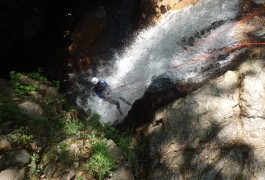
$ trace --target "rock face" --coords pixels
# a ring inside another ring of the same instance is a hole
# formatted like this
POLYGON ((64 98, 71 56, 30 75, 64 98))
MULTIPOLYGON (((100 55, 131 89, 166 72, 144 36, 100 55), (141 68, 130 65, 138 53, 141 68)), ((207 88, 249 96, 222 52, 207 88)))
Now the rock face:
POLYGON ((189 5, 195 4, 198 0, 140 0, 140 9, 141 13, 140 18, 140 24, 147 25, 153 25, 155 24, 163 18, 163 14, 170 10, 177 10, 189 5))
POLYGON ((263 105, 265 100, 265 70, 264 72, 265 63, 263 59, 248 60, 244 63, 235 71, 229 71, 224 75, 216 79, 184 98, 180 98, 168 106, 157 111, 151 123, 144 134, 147 141, 145 148, 147 153, 142 156, 149 160, 145 172, 148 179, 238 179, 263 179, 265 176, 264 161, 264 148, 265 106, 263 105))

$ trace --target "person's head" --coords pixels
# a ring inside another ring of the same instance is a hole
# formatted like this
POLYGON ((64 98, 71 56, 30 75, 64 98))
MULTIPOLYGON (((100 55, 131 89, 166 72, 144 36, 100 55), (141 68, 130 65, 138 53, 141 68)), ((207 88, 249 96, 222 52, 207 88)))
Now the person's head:
POLYGON ((91 79, 91 83, 95 85, 97 84, 99 80, 97 79, 99 78, 94 77, 91 79))

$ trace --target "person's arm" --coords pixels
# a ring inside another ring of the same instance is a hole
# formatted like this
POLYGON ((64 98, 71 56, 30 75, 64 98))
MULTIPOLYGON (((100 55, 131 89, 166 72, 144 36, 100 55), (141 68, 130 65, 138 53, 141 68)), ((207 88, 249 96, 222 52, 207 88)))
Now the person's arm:
POLYGON ((93 97, 96 93, 95 92, 95 86, 93 86, 90 90, 90 95, 93 95, 93 97))

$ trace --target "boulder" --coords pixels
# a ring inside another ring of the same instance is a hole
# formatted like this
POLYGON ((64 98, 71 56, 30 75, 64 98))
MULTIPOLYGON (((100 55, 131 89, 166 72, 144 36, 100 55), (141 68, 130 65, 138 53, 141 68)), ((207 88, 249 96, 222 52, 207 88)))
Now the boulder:
POLYGON ((23 102, 19 104, 18 103, 18 107, 21 112, 22 113, 30 116, 31 117, 39 117, 43 115, 43 109, 36 103, 30 101, 27 101, 23 102))
POLYGON ((30 161, 31 160, 31 156, 26 150, 22 149, 23 150, 18 150, 10 152, 7 156, 6 159, 5 165, 6 167, 15 166, 23 166, 27 165, 30 161))
POLYGON ((144 136, 147 141, 144 147, 143 156, 149 163, 145 164, 145 177, 152 179, 250 179, 254 178, 261 179, 265 178, 264 169, 265 165, 264 150, 265 143, 264 136, 264 128, 265 110, 263 105, 265 101, 265 70, 265 62, 261 59, 249 59, 234 71, 229 71, 222 76, 218 78, 211 80, 209 84, 205 85, 183 98, 178 99, 169 105, 156 111, 151 123, 147 126, 144 136))
POLYGON ((0 179, 7 180, 21 180, 25 179, 26 171, 25 173, 25 168, 19 169, 13 168, 15 169, 7 169, 3 171, 0 172, 0 179))
POLYGON ((121 166, 123 167, 119 167, 112 175, 111 178, 107 179, 110 180, 134 180, 133 174, 131 172, 127 167, 121 166))
POLYGON ((6 151, 11 150, 11 145, 9 141, 6 140, 8 139, 2 138, 4 139, 0 139, 0 151, 6 151))

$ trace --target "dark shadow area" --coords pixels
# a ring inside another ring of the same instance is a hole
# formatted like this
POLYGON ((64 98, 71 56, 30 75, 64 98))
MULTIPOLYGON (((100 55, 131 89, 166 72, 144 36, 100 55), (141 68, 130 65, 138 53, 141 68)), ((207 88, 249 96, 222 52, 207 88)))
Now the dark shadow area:
POLYGON ((56 74, 55 72, 62 62, 63 50, 64 46, 67 42, 63 37, 63 32, 68 24, 65 15, 69 11, 68 6, 69 1, 60 2, 58 1, 40 1, 36 2, 30 1, 8 1, 0 1, 1 12, 0 19, 0 38, 1 42, 0 49, 0 56, 2 60, 0 68, 0 76, 9 79, 9 71, 14 71, 27 72, 36 71, 37 68, 43 68, 50 76, 54 76, 50 73, 56 74))

